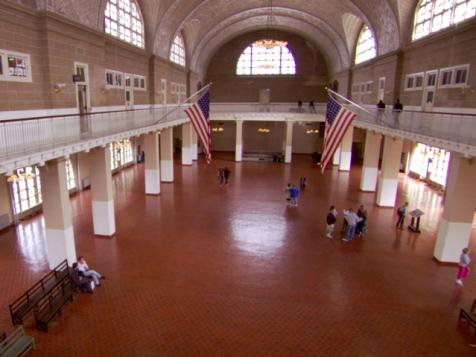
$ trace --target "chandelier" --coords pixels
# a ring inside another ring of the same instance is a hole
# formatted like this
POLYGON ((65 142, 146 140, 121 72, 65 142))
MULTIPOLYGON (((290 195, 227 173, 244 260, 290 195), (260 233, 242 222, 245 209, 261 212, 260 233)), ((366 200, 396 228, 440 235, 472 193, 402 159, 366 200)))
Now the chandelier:
POLYGON ((272 35, 273 21, 273 9, 272 0, 268 0, 268 11, 266 25, 266 38, 255 42, 256 46, 267 49, 268 50, 272 49, 276 47, 285 47, 288 42, 272 39, 272 35))
POLYGON ((31 167, 28 167, 24 169, 19 169, 15 171, 17 172, 7 177, 7 182, 12 183, 18 182, 22 180, 28 180, 33 178, 36 176, 31 167))

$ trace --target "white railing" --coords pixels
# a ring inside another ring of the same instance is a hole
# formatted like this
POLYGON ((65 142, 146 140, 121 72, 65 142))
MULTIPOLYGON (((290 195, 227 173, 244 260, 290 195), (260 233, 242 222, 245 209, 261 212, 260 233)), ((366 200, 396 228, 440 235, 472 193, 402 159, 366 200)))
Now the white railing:
POLYGON ((118 111, 98 113, 83 115, 69 115, 0 121, 0 160, 11 158, 23 154, 38 152, 70 144, 77 143, 141 128, 167 123, 186 118, 184 111, 190 104, 167 106, 144 110, 118 111))
POLYGON ((303 104, 301 108, 299 108, 297 103, 274 103, 264 104, 247 102, 245 103, 212 103, 210 110, 214 113, 234 113, 239 112, 246 113, 248 112, 265 113, 315 113, 324 114, 326 105, 323 103, 316 103, 314 106, 314 110, 308 106, 309 103, 303 104))

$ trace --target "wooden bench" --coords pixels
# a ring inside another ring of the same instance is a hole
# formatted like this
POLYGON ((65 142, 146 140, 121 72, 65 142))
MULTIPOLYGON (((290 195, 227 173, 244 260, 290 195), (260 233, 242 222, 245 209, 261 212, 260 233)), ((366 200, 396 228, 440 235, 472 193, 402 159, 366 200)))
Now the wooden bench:
POLYGON ((463 308, 460 309, 459 320, 466 320, 469 325, 473 327, 476 332, 476 300, 473 301, 470 311, 463 308))
POLYGON ((12 322, 15 325, 23 324, 23 320, 44 297, 49 292, 61 281, 68 276, 68 265, 66 259, 35 284, 22 295, 9 305, 12 322))
POLYGON ((37 330, 48 332, 48 324, 57 314, 61 316, 61 308, 68 302, 72 302, 74 295, 74 288, 70 279, 67 275, 61 282, 61 283, 56 286, 40 301, 38 303, 35 308, 34 313, 37 330))
POLYGON ((0 342, 0 356, 5 357, 13 357, 23 355, 31 349, 35 349, 35 342, 33 337, 26 335, 23 326, 18 326, 12 333, 5 337, 5 339, 0 342))

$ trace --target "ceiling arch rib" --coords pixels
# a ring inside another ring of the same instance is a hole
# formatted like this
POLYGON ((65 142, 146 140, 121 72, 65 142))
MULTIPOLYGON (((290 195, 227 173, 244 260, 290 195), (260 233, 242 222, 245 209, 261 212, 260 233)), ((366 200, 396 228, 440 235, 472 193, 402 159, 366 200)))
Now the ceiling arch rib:
MULTIPOLYGON (((262 26, 265 16, 257 16, 244 20, 238 21, 232 24, 228 25, 231 31, 221 31, 221 27, 217 26, 214 30, 209 32, 206 37, 202 39, 196 48, 191 60, 191 68, 199 73, 205 73, 207 66, 213 55, 219 48, 232 39, 244 33, 256 30, 263 30, 262 26)), ((342 59, 341 55, 330 39, 324 35, 317 29, 308 24, 295 19, 291 20, 287 18, 276 17, 276 21, 277 29, 297 34, 310 41, 316 45, 322 53, 325 59, 328 68, 331 73, 337 73, 348 65, 348 55, 345 59, 344 63, 342 59), (319 42, 315 41, 319 38, 319 42)))
MULTIPOLYGON (((324 36, 331 40, 332 47, 336 47, 341 56, 341 60, 345 63, 347 55, 344 38, 337 32, 325 21, 319 18, 306 13, 301 12, 294 9, 284 8, 275 8, 274 11, 275 18, 279 17, 281 25, 285 25, 289 21, 299 21, 316 29, 322 33, 320 37, 324 36)), ((186 20, 182 26, 186 36, 189 39, 188 44, 188 53, 194 54, 199 40, 208 36, 209 33, 215 31, 229 31, 229 26, 234 23, 259 16, 263 16, 262 29, 266 23, 267 8, 256 9, 247 10, 228 17, 227 19, 212 27, 208 26, 193 26, 190 32, 188 24, 193 22, 197 23, 199 20, 196 19, 186 20)), ((319 38, 312 38, 308 35, 305 37, 313 42, 319 43, 319 38)), ((293 32, 301 26, 296 26, 293 32)))

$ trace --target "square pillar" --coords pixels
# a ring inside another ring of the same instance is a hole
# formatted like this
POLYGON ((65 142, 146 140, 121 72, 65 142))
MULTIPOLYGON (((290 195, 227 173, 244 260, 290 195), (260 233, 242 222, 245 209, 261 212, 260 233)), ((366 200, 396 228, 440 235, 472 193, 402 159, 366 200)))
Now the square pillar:
POLYGON ((287 121, 286 123, 286 127, 285 148, 285 163, 291 163, 292 157, 292 149, 293 129, 293 122, 287 121))
POLYGON ((73 226, 72 225, 72 214, 69 193, 67 188, 66 165, 66 160, 63 158, 46 162, 44 166, 39 168, 41 179, 41 189, 43 201, 43 211, 45 223, 45 230, 47 249, 47 256, 50 269, 52 269, 65 259, 67 259, 70 266, 77 260, 76 255, 73 226))
POLYGON ((340 164, 341 146, 339 146, 336 150, 333 156, 332 165, 335 166, 339 166, 340 164))
POLYGON ((110 157, 110 144, 105 147, 96 148, 90 152, 90 160, 91 170, 90 174, 91 182, 92 209, 93 219, 94 234, 102 236, 112 236, 115 232, 115 215, 113 195, 110 157))
POLYGON ((394 207, 396 200, 398 184, 398 177, 400 166, 402 147, 402 140, 393 138, 385 135, 382 162, 381 176, 379 182, 377 196, 377 205, 381 207, 394 207))
POLYGON ((242 161, 243 147, 242 141, 243 125, 243 121, 241 120, 237 120, 236 123, 236 132, 235 153, 235 160, 236 162, 240 162, 242 161))
POLYGON ((160 162, 161 182, 174 182, 173 157, 173 128, 167 128, 161 130, 160 135, 160 162))
POLYGON ((342 140, 340 148, 340 154, 339 171, 350 171, 351 165, 352 150, 353 136, 353 126, 349 126, 342 140))
POLYGON ((158 134, 155 132, 145 135, 144 140, 145 162, 145 193, 151 195, 158 195, 160 192, 160 170, 159 149, 159 145, 158 134))
POLYGON ((181 152, 182 156, 182 165, 191 165, 193 160, 192 159, 192 127, 191 123, 186 123, 182 125, 182 148, 181 152))
POLYGON ((461 154, 451 153, 444 203, 444 210, 438 233, 436 244, 434 250, 434 256, 438 261, 445 262, 458 262, 462 249, 468 247, 471 236, 475 208, 476 194, 474 187, 476 180, 476 164, 472 159, 464 158, 461 154))
POLYGON ((193 161, 197 161, 198 159, 198 137, 194 129, 192 127, 192 144, 191 148, 192 154, 192 159, 193 161))
POLYGON ((360 189, 367 192, 375 192, 377 183, 378 173, 378 167, 380 155, 380 151, 382 136, 381 134, 378 134, 371 131, 367 130, 366 135, 364 153, 364 158, 361 176, 360 189))

